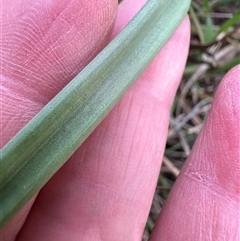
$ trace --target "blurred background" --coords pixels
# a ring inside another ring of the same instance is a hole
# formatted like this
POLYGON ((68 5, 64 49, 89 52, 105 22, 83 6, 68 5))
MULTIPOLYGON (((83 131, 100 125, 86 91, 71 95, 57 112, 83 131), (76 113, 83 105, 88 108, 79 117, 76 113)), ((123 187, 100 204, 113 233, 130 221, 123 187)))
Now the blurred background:
POLYGON ((182 80, 177 93, 171 112, 171 116, 168 136, 163 163, 150 212, 142 240, 144 241, 148 240, 163 205, 183 165, 189 154, 210 110, 214 94, 223 76, 233 67, 240 63, 240 0, 192 0, 189 14, 191 21, 191 41, 188 59, 182 80))

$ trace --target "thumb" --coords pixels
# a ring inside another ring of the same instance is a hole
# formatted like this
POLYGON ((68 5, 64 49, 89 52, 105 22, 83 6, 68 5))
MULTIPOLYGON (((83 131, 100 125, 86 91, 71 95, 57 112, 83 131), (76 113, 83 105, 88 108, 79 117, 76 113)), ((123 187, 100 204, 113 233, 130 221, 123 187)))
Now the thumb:
POLYGON ((233 240, 239 240, 240 236, 239 230, 240 210, 240 152, 239 132, 240 126, 240 65, 229 72, 222 81, 217 91, 214 99, 213 106, 208 119, 201 133, 198 138, 190 155, 166 202, 152 236, 152 241, 157 240, 233 240))

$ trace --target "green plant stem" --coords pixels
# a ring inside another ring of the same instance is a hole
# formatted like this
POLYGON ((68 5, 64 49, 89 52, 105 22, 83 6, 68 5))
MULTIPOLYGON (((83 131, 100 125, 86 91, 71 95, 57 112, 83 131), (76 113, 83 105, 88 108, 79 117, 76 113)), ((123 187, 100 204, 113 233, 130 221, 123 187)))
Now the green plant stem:
POLYGON ((43 186, 76 150, 110 111, 132 84, 139 76, 167 41, 188 11, 190 0, 181 1, 175 0, 171 1, 165 0, 149 0, 138 14, 116 38, 77 76, 50 102, 1 150, 1 187, 0 191, 1 195, 0 209, 1 217, 0 224, 3 226, 32 197, 40 190, 43 186))
POLYGON ((190 7, 190 15, 193 22, 197 31, 199 38, 202 44, 204 44, 205 43, 204 34, 202 30, 201 25, 193 8, 194 7, 190 7))

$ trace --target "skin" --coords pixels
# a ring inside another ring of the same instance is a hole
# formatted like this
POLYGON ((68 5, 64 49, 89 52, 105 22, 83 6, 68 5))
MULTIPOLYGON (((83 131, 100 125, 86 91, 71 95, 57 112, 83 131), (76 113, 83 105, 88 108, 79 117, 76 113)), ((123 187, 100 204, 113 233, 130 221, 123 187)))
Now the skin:
MULTIPOLYGON (((160 169, 166 139, 169 120, 169 112, 182 75, 188 52, 190 31, 188 18, 186 17, 169 41, 147 69, 114 109, 78 150, 47 184, 40 192, 37 197, 31 200, 1 231, 2 241, 60 240, 140 240, 146 222, 160 169)), ((145 2, 144 0, 125 0, 117 10, 117 1, 106 0, 98 1, 94 0, 50 1, 15 0, 14 4, 9 0, 1 2, 1 27, 3 36, 0 47, 1 53, 1 131, 1 147, 6 143, 102 49, 129 21, 145 2)), ((239 229, 240 177, 239 154, 240 65, 226 75, 219 85, 210 114, 178 179, 174 186, 157 222, 151 240, 236 240, 240 238, 239 229)))

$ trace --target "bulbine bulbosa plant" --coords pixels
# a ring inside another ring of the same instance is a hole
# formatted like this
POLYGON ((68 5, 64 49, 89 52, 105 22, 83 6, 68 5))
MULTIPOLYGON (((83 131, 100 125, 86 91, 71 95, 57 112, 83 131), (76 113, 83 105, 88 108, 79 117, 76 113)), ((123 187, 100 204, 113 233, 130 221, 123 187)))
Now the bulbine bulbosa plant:
POLYGON ((94 59, 56 96, 14 137, 1 149, 1 157, 0 162, 1 172, 0 191, 1 195, 0 200, 0 218, 1 227, 5 225, 21 208, 27 201, 31 199, 66 161, 83 142, 109 112, 153 59, 170 37, 188 11, 191 0, 178 1, 180 0, 149 0, 136 16, 106 48, 94 59))

